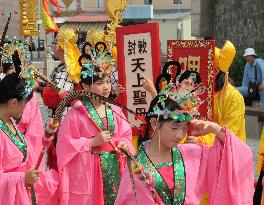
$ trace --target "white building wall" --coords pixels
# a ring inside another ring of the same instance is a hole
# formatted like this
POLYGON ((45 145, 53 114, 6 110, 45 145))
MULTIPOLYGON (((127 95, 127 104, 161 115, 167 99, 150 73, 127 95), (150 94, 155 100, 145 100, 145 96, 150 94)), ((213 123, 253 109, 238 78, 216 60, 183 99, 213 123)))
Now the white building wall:
POLYGON ((191 36, 191 17, 188 17, 183 19, 165 20, 167 19, 159 20, 153 20, 150 22, 158 22, 160 26, 160 38, 162 55, 167 55, 167 40, 192 40, 196 39, 195 37, 191 36))
POLYGON ((197 39, 196 37, 191 35, 191 16, 185 18, 181 21, 182 23, 182 40, 193 40, 197 39))

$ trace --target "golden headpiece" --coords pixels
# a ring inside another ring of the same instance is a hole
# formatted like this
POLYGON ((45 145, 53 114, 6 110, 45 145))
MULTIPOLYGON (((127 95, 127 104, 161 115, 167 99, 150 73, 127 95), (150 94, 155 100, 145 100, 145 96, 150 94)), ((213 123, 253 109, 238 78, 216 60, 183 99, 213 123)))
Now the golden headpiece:
POLYGON ((73 73, 77 71, 78 72, 82 71, 81 70, 81 68, 78 63, 78 60, 81 55, 81 53, 76 43, 78 39, 78 34, 72 29, 60 29, 57 38, 57 43, 60 48, 64 50, 64 57, 66 65, 67 65, 70 76, 73 81, 78 82, 79 80, 79 78, 76 79, 75 75, 73 73))
POLYGON ((223 47, 220 49, 216 47, 215 50, 215 63, 217 68, 222 71, 222 72, 227 73, 234 59, 236 52, 236 50, 234 46, 230 41, 226 41, 223 47))
POLYGON ((57 37, 57 43, 59 46, 60 47, 65 51, 65 48, 66 50, 68 44, 72 44, 72 45, 76 44, 76 43, 78 39, 78 34, 74 31, 76 30, 70 29, 65 29, 63 28, 59 30, 57 37))
POLYGON ((86 42, 89 42, 92 46, 96 46, 94 45, 99 42, 104 42, 105 34, 103 30, 97 29, 91 28, 93 29, 90 29, 87 33, 86 38, 86 42))

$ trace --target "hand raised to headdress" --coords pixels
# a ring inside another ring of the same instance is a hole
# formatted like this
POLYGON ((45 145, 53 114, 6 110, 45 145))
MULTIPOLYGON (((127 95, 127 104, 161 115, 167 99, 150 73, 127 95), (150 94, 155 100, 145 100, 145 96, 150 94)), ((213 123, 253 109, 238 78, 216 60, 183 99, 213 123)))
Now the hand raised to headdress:
POLYGON ((216 123, 208 121, 194 119, 190 121, 189 130, 190 135, 192 136, 196 136, 196 137, 205 135, 211 133, 215 134, 217 138, 218 137, 224 144, 225 138, 225 132, 222 128, 221 126, 216 123))

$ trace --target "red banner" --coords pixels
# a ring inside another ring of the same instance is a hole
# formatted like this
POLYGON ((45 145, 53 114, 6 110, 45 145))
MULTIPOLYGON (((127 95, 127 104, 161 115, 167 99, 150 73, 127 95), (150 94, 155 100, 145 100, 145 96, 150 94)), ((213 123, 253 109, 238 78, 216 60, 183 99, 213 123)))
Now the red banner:
POLYGON ((208 120, 213 120, 213 105, 214 83, 215 68, 214 63, 214 55, 215 41, 199 40, 168 40, 168 61, 175 60, 180 63, 182 68, 181 72, 184 72, 186 70, 192 70, 197 72, 200 74, 202 83, 207 87, 207 91, 203 94, 202 99, 204 102, 199 111, 200 111, 201 117, 208 120))
MULTIPOLYGON (((147 78, 155 80, 160 73, 161 73, 160 52, 159 27, 159 23, 146 23, 148 24, 143 24, 120 27, 116 29, 117 41, 117 48, 118 54, 117 58, 118 72, 119 83, 123 85, 126 89, 126 92, 119 97, 121 103, 125 105, 138 113, 142 113, 147 112, 150 103, 152 99, 149 93, 146 92, 143 87, 143 79, 141 74, 144 74, 147 78)), ((134 123, 134 116, 129 115, 128 118, 130 122, 134 123)))

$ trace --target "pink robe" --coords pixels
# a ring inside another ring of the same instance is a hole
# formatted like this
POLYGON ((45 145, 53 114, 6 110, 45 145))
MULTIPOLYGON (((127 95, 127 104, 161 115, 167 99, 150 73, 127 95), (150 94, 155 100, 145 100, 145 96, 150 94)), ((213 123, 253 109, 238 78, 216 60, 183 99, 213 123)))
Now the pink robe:
MULTIPOLYGON (((42 148, 42 137, 44 133, 41 114, 39 109, 38 102, 36 95, 34 94, 31 100, 28 102, 17 127, 24 135, 27 145, 27 160, 22 164, 23 155, 19 149, 14 144, 9 137, 5 135, 1 129, 0 132, 0 204, 17 205, 29 205, 30 203, 29 196, 25 187, 25 172, 29 169, 35 167, 42 148)), ((45 173, 45 164, 43 158, 40 169, 42 171, 40 175, 40 181, 34 184, 36 199, 38 205, 55 205, 52 200, 55 198, 50 197, 50 195, 55 196, 58 184, 58 174, 52 170, 45 173)))
MULTIPOLYGON (((186 178, 186 186, 185 205, 199 205, 204 192, 209 192, 209 205, 236 205, 245 204, 252 205, 253 203, 254 181, 253 170, 254 172, 253 158, 251 149, 231 133, 227 130, 225 144, 223 144, 217 139, 213 147, 209 148, 205 145, 185 144, 178 145, 184 161, 186 178)), ((127 168, 121 180, 119 192, 116 201, 115 205, 136 205, 140 204, 149 205, 153 205, 154 201, 149 190, 144 181, 143 181, 136 175, 134 175, 136 195, 135 197, 132 187, 131 181, 127 168)), ((170 167, 166 167, 160 169, 162 175, 166 178, 165 180, 168 184, 169 188, 172 188, 173 179, 169 179, 166 177, 172 177, 170 167)))
MULTIPOLYGON (((28 146, 30 145, 32 149, 31 150, 31 156, 33 157, 33 161, 32 167, 35 166, 42 148, 42 137, 44 136, 44 132, 42 118, 39 108, 38 104, 38 100, 36 95, 34 92, 32 98, 27 104, 24 110, 21 118, 17 126, 20 132, 24 134, 26 139, 27 139, 28 146)), ((42 169, 44 169, 44 163, 42 163, 42 169)))
POLYGON ((26 162, 22 163, 23 158, 23 154, 18 148, 4 132, 0 128, 0 204, 17 205, 29 205, 30 203, 26 188, 25 187, 25 172, 33 166, 35 165, 35 155, 32 151, 33 149, 27 137, 25 137, 27 144, 27 157, 26 162))
MULTIPOLYGON (((100 170, 98 170, 100 160, 98 154, 92 154, 91 142, 92 137, 96 135, 98 131, 94 124, 84 115, 74 108, 71 108, 65 117, 59 130, 57 146, 57 154, 58 166, 60 177, 59 200, 59 205, 101 205, 102 201, 102 193, 103 187, 100 170)), ((116 114, 117 113, 123 117, 122 109, 112 106, 114 118, 115 128, 114 134, 112 137, 112 141, 117 143, 123 140, 128 144, 130 151, 134 151, 131 143, 132 133, 130 126, 126 121, 116 114)), ((107 150, 111 147, 106 144, 101 148, 107 150)), ((124 162, 121 162, 121 168, 124 167, 124 162)))
MULTIPOLYGON (((0 204, 17 205, 26 205, 30 204, 28 195, 27 191, 25 187, 25 181, 24 174, 28 169, 32 168, 36 165, 38 157, 41 151, 42 145, 42 137, 44 133, 41 114, 39 110, 37 97, 34 93, 32 98, 27 104, 20 121, 18 127, 19 131, 25 134, 24 137, 27 143, 27 160, 22 164, 23 156, 21 152, 16 146, 2 130, 0 130, 0 204)), ((44 162, 41 167, 44 168, 44 162)))

